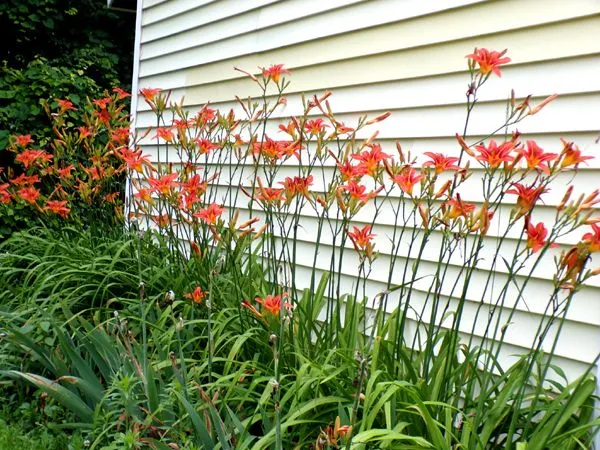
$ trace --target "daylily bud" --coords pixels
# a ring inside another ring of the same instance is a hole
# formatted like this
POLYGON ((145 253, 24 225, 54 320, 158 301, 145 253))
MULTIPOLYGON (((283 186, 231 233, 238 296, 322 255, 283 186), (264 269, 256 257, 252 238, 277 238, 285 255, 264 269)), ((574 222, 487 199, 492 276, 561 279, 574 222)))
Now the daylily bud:
POLYGON ((383 121, 391 115, 391 112, 387 111, 389 112, 387 112, 376 117, 366 122, 366 125, 370 125, 375 123, 383 121))
POLYGON ((466 143, 463 137, 456 133, 456 138, 458 142, 461 147, 469 156, 474 157, 475 157, 475 154, 469 147, 466 143))
POLYGON ((442 197, 446 192, 449 188, 451 186, 452 182, 451 180, 448 180, 438 191, 435 195, 435 198, 438 199, 442 197))
POLYGON ((533 115, 537 113, 546 105, 557 98, 559 94, 553 94, 545 99, 535 107, 529 110, 528 115, 533 115))
POLYGON ((400 162, 404 164, 406 161, 406 159, 401 147, 400 142, 396 142, 396 146, 399 156, 400 162))
POLYGON ((570 185, 567 190, 561 201, 557 207, 557 210, 560 211, 564 209, 565 205, 570 198, 571 195, 573 191, 573 185, 570 185))

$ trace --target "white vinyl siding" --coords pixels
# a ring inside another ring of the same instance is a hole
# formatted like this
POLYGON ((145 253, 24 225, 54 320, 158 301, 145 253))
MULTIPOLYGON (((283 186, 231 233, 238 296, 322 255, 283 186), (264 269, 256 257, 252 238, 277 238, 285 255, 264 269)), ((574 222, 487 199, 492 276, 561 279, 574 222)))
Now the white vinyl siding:
MULTIPOLYGON (((363 112, 373 116, 389 110, 393 116, 375 126, 385 151, 392 152, 396 141, 415 156, 427 151, 449 153, 457 148, 454 134, 462 130, 465 114, 465 92, 468 79, 465 56, 478 46, 499 50, 507 49, 512 62, 503 69, 501 78, 493 77, 484 88, 468 132, 470 138, 483 137, 504 118, 504 105, 512 87, 520 99, 531 93, 533 105, 554 93, 561 96, 539 114, 517 125, 527 139, 535 139, 547 151, 560 152, 560 137, 575 141, 586 154, 597 156, 575 177, 576 193, 589 192, 600 187, 600 146, 596 141, 600 132, 600 2, 594 0, 384 0, 167 0, 143 0, 141 39, 139 58, 139 88, 156 87, 171 91, 174 100, 184 97, 186 106, 192 111, 207 103, 218 109, 240 111, 233 99, 259 95, 255 85, 233 67, 259 73, 259 68, 281 63, 292 70, 287 106, 275 115, 268 129, 275 130, 279 119, 300 113, 300 94, 314 95, 330 88, 333 92, 330 102, 339 120, 352 124, 363 112)), ((576 296, 556 352, 568 373, 575 373, 586 362, 592 361, 600 350, 600 279, 595 279, 576 296)), ((548 255, 525 292, 526 304, 520 304, 507 336, 507 354, 517 353, 519 346, 528 345, 544 309, 554 264, 548 255)), ((393 220, 389 213, 381 215, 376 231, 380 256, 370 277, 369 293, 373 296, 385 287, 389 249, 385 234, 391 234, 393 220)), ((488 274, 491 246, 484 251, 484 260, 469 286, 463 331, 468 332, 480 299, 478 295, 488 274)), ((572 174, 561 175, 536 212, 535 221, 550 220, 572 174)), ((136 105, 135 126, 141 131, 154 126, 154 115, 142 100, 136 105)), ((299 239, 301 248, 311 249, 315 216, 306 210, 299 239)), ((349 292, 358 260, 350 250, 344 254, 344 286, 349 292)), ((435 264, 440 234, 435 233, 426 251, 424 269, 435 264)), ((300 280, 305 279, 312 264, 312 251, 300 252, 298 260, 300 280)), ((482 201, 475 175, 464 197, 469 201, 482 201)), ((413 300, 419 308, 423 303, 429 286, 416 283, 413 300)), ((143 141, 144 152, 156 156, 156 147, 149 137, 143 141)), ((495 223, 488 234, 490 243, 500 231, 495 223)), ((562 245, 575 243, 580 234, 562 239, 562 245)), ((368 208, 356 220, 368 222, 368 208)), ((327 261, 328 247, 323 247, 320 261, 327 261)), ((245 209, 248 199, 240 198, 238 207, 245 209)), ((408 256, 406 248, 401 248, 400 258, 408 256)), ((295 171, 291 164, 281 174, 295 171)), ((459 271, 458 263, 449 270, 459 271)))

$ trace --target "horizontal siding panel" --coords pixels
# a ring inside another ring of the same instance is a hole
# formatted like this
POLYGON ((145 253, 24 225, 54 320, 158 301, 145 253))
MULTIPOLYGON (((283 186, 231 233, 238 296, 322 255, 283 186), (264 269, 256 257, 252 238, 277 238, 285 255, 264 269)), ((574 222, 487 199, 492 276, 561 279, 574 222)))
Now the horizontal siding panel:
MULTIPOLYGON (((599 15, 538 26, 537 15, 522 23, 522 29, 510 22, 513 26, 492 28, 488 26, 480 30, 468 32, 472 27, 464 27, 461 20, 452 26, 446 22, 451 22, 455 14, 447 16, 441 15, 424 16, 423 21, 437 19, 441 22, 416 24, 420 19, 370 29, 263 52, 251 54, 208 64, 205 60, 210 53, 204 48, 192 49, 188 51, 164 56, 155 60, 141 60, 140 65, 140 78, 190 67, 189 75, 198 74, 198 80, 188 79, 188 84, 207 83, 240 77, 239 73, 231 73, 231 67, 235 65, 253 71, 255 67, 278 63, 286 63, 293 69, 326 64, 338 61, 335 65, 359 62, 361 72, 377 75, 381 72, 372 66, 373 58, 384 59, 392 54, 400 64, 405 63, 397 53, 403 52, 412 58, 419 58, 415 51, 424 57, 411 62, 416 70, 439 66, 440 61, 426 59, 428 45, 444 51, 443 67, 450 71, 459 64, 464 68, 464 56, 476 47, 509 48, 514 62, 520 64, 522 57, 533 57, 537 60, 591 53, 588 49, 592 46, 597 52, 597 40, 599 15), (565 35, 572 35, 568 43, 559 37, 565 35), (422 33, 423 29, 436 29, 435 33, 422 33), (514 40, 519 40, 520 46, 510 44, 514 40), (388 30, 392 26, 398 28, 388 30), (429 27, 443 27, 438 29, 429 27)), ((473 17, 476 23, 488 24, 473 17)), ((321 74, 321 81, 328 79, 321 74)))
MULTIPOLYGON (((146 27, 156 22, 162 21, 177 15, 189 12, 190 10, 214 3, 225 3, 221 0, 169 0, 165 2, 155 4, 154 7, 143 10, 142 25, 146 27)), ((244 3, 250 4, 253 0, 246 0, 244 3)), ((149 3, 146 0, 145 3, 149 3)))
MULTIPOLYGON (((364 85, 336 88, 329 100, 335 113, 358 112, 367 112, 381 110, 457 104, 465 104, 465 86, 470 78, 465 71, 445 75, 389 81, 364 85)), ((558 92, 562 96, 570 94, 600 92, 600 55, 548 61, 506 67, 501 78, 494 77, 479 91, 479 99, 484 102, 506 100, 512 88, 518 97, 522 98, 530 94, 536 97, 544 97, 558 92), (573 83, 572 76, 573 72, 577 73, 577 83, 573 83), (537 80, 533 86, 531 79, 537 80)), ((183 86, 171 91, 173 101, 179 101, 184 97, 184 104, 188 109, 211 102, 213 108, 225 111, 233 109, 237 116, 243 116, 241 106, 231 98, 221 102, 214 102, 211 97, 198 97, 196 89, 183 86)), ((272 118, 302 115, 301 93, 286 94, 287 106, 276 110, 272 118)), ((148 119, 152 125, 154 114, 146 103, 142 101, 138 108, 138 126, 148 126, 148 119)), ((314 95, 321 95, 323 91, 304 92, 305 98, 310 98, 314 95)), ((295 77, 292 73, 290 91, 294 91, 295 77)), ((258 96, 260 92, 256 86, 254 95, 258 96)), ((267 99, 274 102, 273 96, 267 99)))
MULTIPOLYGON (((410 137, 432 138, 453 136, 464 128, 465 114, 465 105, 442 105, 444 106, 392 110, 390 118, 359 131, 356 136, 360 139, 368 139, 375 131, 379 131, 378 139, 400 139, 410 137)), ((526 118, 516 126, 523 134, 531 134, 581 132, 594 132, 598 130, 598 121, 596 116, 579 114, 592 105, 600 105, 600 92, 596 94, 562 96, 537 115, 526 118)), ((468 135, 486 136, 504 124, 506 107, 505 102, 479 103, 469 122, 468 135)), ((337 114, 335 118, 349 126, 357 124, 361 114, 353 113, 350 114, 337 114)), ((267 135, 274 137, 282 136, 278 128, 278 121, 269 121, 266 127, 267 135)), ((141 143, 149 143, 154 133, 150 133, 141 143)), ((385 110, 371 112, 371 117, 384 113, 385 110)), ((542 99, 536 99, 538 103, 542 99)))
MULTIPOLYGON (((549 30, 550 27, 528 32, 496 36, 489 38, 455 42, 359 59, 349 60, 294 70, 291 92, 308 92, 389 81, 416 78, 422 78, 456 72, 464 72, 466 65, 464 56, 476 46, 484 44, 492 48, 509 48, 510 55, 515 63, 522 64, 539 62, 582 55, 598 54, 598 44, 582 37, 579 42, 568 46, 561 37, 563 32, 580 36, 594 32, 588 27, 575 22, 560 25, 561 30, 549 30), (548 43, 542 47, 540 43, 548 43)), ((256 95, 256 85, 247 79, 231 79, 235 74, 232 62, 191 69, 163 76, 140 80, 140 87, 160 87, 164 89, 185 86, 191 97, 215 102, 230 101, 236 94, 242 98, 256 95)), ((268 58, 255 57, 253 61, 243 62, 240 67, 250 68, 269 62, 268 58)), ((600 19, 595 19, 585 23, 600 29, 600 19)), ((292 60, 287 58, 282 62, 292 60)))
POLYGON ((203 47, 208 54, 218 54, 217 49, 209 44, 221 41, 222 45, 217 46, 222 52, 218 59, 227 59, 249 53, 260 52, 270 49, 281 47, 403 20, 479 2, 484 0, 432 0, 425 2, 418 0, 405 0, 400 8, 396 0, 365 1, 361 0, 330 0, 326 1, 286 0, 285 2, 273 3, 263 8, 229 17, 221 22, 204 25, 204 15, 195 19, 191 16, 180 20, 193 23, 192 27, 179 32, 186 26, 172 22, 168 24, 171 31, 167 37, 149 42, 144 41, 144 59, 155 57, 192 48, 203 47))
MULTIPOLYGON (((147 58, 153 57, 204 45, 210 43, 249 34, 253 32, 283 24, 294 27, 293 23, 300 19, 351 5, 357 3, 365 3, 365 0, 329 0, 325 2, 309 2, 301 0, 254 0, 247 2, 241 2, 237 0, 226 0, 205 8, 191 9, 182 14, 168 18, 165 22, 154 23, 147 26, 145 31, 142 35, 142 48, 149 50, 147 58)), ((240 43, 234 40, 231 44, 235 46, 240 43)))

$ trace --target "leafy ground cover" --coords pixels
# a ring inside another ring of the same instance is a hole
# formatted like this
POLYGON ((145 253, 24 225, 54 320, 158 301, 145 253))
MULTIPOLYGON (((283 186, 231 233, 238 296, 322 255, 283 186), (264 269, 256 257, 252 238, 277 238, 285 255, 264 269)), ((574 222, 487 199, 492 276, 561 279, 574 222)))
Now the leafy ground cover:
MULTIPOLYGON (((588 449, 600 422, 595 417, 593 364, 576 379, 568 379, 545 347, 554 349, 570 306, 584 283, 599 272, 588 268, 592 254, 600 250, 600 228, 594 215, 598 191, 573 199, 571 186, 556 209, 553 223, 533 221, 548 186, 586 160, 574 143, 562 142, 557 153, 544 152, 532 139, 522 142, 519 133, 494 134, 470 143, 466 131, 457 137, 457 155, 431 153, 421 166, 399 147, 394 158, 378 143, 372 128, 389 117, 387 113, 346 125, 332 112, 328 93, 302 100, 302 113, 292 117, 278 116, 290 73, 279 64, 247 76, 263 93, 259 100, 238 101, 242 116, 205 107, 194 115, 159 89, 143 89, 140 93, 156 116, 156 126, 126 144, 109 122, 102 134, 118 138, 98 147, 99 157, 110 156, 130 171, 124 227, 82 227, 80 221, 69 222, 72 198, 64 200, 65 214, 47 212, 47 195, 28 201, 9 179, 4 189, 4 205, 21 204, 61 221, 62 227, 44 226, 16 233, 0 245, 0 386, 14 422, 31 424, 54 440, 96 449, 448 449, 588 449), (509 364, 500 361, 507 333, 528 285, 561 238, 576 233, 578 243, 555 250, 555 274, 531 349, 509 364), (471 279, 478 274, 485 248, 493 252, 473 322, 464 319, 471 279), (484 198, 476 205, 460 193, 473 173, 470 164, 477 164, 484 198), (388 248, 380 241, 382 211, 392 211, 388 248), (138 148, 146 138, 157 145, 156 164, 138 148), (390 274, 375 293, 369 280, 374 272, 390 274), (504 217, 505 230, 498 236, 491 235, 489 224, 504 217), (274 118, 287 139, 271 139, 274 118), (440 252, 433 266, 425 251, 432 246, 440 252), (310 239, 301 233, 308 221, 316 225, 310 239), (314 253, 303 255, 306 239, 314 243, 314 253), (349 265, 354 281, 346 284, 349 265)), ((465 130, 478 102, 478 90, 509 61, 505 54, 481 49, 469 56, 470 85, 465 130)), ((505 122, 491 128, 502 131, 537 113, 555 97, 533 104, 512 97, 505 122)), ((37 158, 24 169, 27 177, 50 166, 49 158, 37 158)), ((94 186, 95 179, 80 175, 94 186)))

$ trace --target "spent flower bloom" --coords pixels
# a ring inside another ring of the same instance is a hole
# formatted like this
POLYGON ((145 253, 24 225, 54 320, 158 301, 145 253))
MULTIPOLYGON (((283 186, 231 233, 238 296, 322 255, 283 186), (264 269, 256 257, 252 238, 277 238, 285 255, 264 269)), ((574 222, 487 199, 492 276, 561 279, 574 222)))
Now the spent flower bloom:
POLYGON ((473 64, 477 64, 479 67, 479 72, 484 75, 487 75, 493 73, 500 77, 501 75, 500 66, 510 62, 510 58, 504 56, 507 51, 506 49, 501 52, 488 50, 484 48, 480 49, 475 48, 474 52, 466 56, 466 58, 470 59, 473 64))

